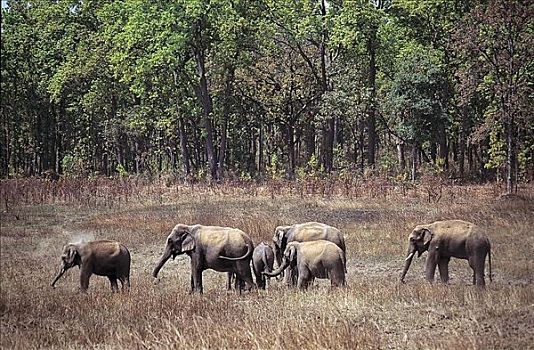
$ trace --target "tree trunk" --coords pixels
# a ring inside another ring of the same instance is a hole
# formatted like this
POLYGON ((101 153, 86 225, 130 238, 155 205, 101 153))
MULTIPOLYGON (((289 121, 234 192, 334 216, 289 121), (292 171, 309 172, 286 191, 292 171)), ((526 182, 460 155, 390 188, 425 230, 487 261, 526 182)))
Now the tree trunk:
POLYGON ((202 106, 202 124, 206 133, 205 138, 206 153, 209 169, 210 178, 215 179, 217 175, 217 163, 215 154, 214 139, 214 132, 211 117, 213 110, 212 102, 208 87, 207 80, 205 74, 204 59, 203 54, 197 52, 197 70, 200 78, 197 90, 202 106))
POLYGON ((232 104, 233 88, 233 84, 235 76, 235 68, 231 66, 226 68, 227 72, 224 97, 224 107, 221 124, 221 136, 219 152, 218 160, 217 175, 217 180, 221 180, 224 176, 225 157, 226 153, 227 139, 227 135, 228 119, 233 103, 232 104))
POLYGON ((305 156, 306 162, 310 162, 309 161, 315 152, 315 129, 313 121, 309 121, 304 127, 305 128, 304 133, 305 152, 305 156))
POLYGON ((204 28, 203 22, 201 19, 196 22, 197 40, 197 47, 195 47, 194 51, 196 62, 196 67, 199 80, 195 90, 202 106, 202 124, 205 130, 205 141, 206 153, 209 169, 210 179, 216 179, 217 175, 217 160, 214 142, 214 129, 212 123, 213 106, 206 76, 204 49, 202 46, 202 31, 204 28))
MULTIPOLYGON (((323 165, 325 172, 330 173, 333 169, 333 153, 335 133, 335 120, 333 116, 328 118, 324 127, 323 148, 323 165)), ((321 16, 323 23, 322 37, 319 49, 320 49, 321 69, 321 94, 323 94, 330 89, 327 73, 327 50, 326 46, 328 38, 325 24, 327 11, 326 10, 326 0, 321 0, 320 6, 321 16)))
POLYGON ((335 118, 329 118, 324 128, 323 149, 323 163, 324 169, 328 174, 333 170, 333 152, 334 142, 335 122, 335 118))
POLYGON ((411 180, 414 182, 416 180, 417 168, 417 163, 418 153, 418 148, 416 145, 412 145, 412 163, 411 180))
POLYGON ((257 170, 259 174, 260 178, 263 178, 264 166, 264 159, 263 155, 264 151, 264 129, 262 121, 260 121, 259 133, 258 142, 257 166, 257 170))
POLYGON ((399 170, 403 173, 406 167, 405 152, 405 145, 403 141, 399 139, 396 140, 397 153, 399 165, 399 170))
POLYGON ((294 174, 295 168, 295 150, 294 131, 294 127, 291 120, 290 120, 286 126, 286 140, 289 164, 288 165, 288 174, 290 178, 292 178, 294 174))
POLYGON ((465 116, 462 117, 462 122, 458 143, 458 162, 459 174, 461 178, 463 178, 465 173, 465 162, 466 144, 467 132, 466 127, 465 116))
POLYGON ((226 151, 227 141, 227 128, 228 122, 227 115, 224 115, 221 122, 221 136, 219 152, 217 171, 217 180, 222 180, 224 176, 224 167, 226 151))
POLYGON ((367 120, 368 143, 367 152, 367 162, 369 166, 374 167, 375 163, 376 143, 377 143, 376 136, 376 40, 377 42, 376 34, 377 28, 373 28, 370 35, 371 35, 368 41, 369 65, 369 69, 368 86, 370 90, 370 97, 367 120))
POLYGON ((440 123, 438 127, 438 156, 440 160, 440 162, 444 162, 442 164, 444 169, 448 169, 448 156, 449 150, 447 141, 447 137, 444 123, 440 123))
POLYGON ((507 144, 507 148, 506 169, 507 175, 506 188, 507 194, 512 194, 514 185, 514 159, 513 136, 513 128, 514 120, 513 116, 509 116, 506 124, 507 144))
POLYGON ((187 137, 184 122, 182 117, 178 117, 178 127, 180 147, 183 174, 186 179, 190 176, 191 169, 190 166, 189 154, 187 146, 187 137))

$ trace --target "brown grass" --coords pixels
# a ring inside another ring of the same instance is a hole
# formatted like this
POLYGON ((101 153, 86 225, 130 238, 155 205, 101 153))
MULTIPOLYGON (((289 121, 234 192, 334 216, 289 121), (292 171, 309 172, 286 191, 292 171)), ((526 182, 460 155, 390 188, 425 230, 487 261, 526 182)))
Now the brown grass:
MULTIPOLYGON (((231 187, 161 187, 155 191, 140 184, 118 203, 110 199, 96 200, 89 190, 85 202, 75 197, 55 197, 40 189, 29 189, 31 196, 18 187, 14 191, 3 182, 2 194, 18 193, 24 201, 11 196, 1 218, 1 286, 0 299, 1 349, 62 348, 114 348, 321 349, 472 349, 533 348, 534 340, 534 234, 533 187, 523 189, 523 199, 499 198, 496 186, 447 186, 439 200, 429 200, 424 186, 406 190, 381 187, 387 194, 379 195, 380 187, 345 191, 343 186, 330 188, 330 194, 301 186, 289 192, 287 183, 273 188, 231 187), (270 242, 275 226, 308 220, 323 221, 343 229, 348 247, 348 288, 330 291, 327 281, 321 280, 305 293, 287 289, 282 283, 271 280, 269 290, 240 294, 224 291, 225 275, 211 271, 204 272, 205 295, 189 295, 189 259, 181 256, 163 267, 160 284, 153 285, 150 272, 162 251, 166 235, 177 222, 234 226, 248 232, 256 243, 262 240, 270 242), (408 233, 416 224, 444 218, 462 218, 486 227, 493 245, 492 256, 494 279, 483 291, 470 286, 470 272, 466 261, 451 261, 451 285, 429 285, 423 279, 424 256, 415 260, 404 285, 398 283, 408 233), (53 290, 48 286, 57 269, 62 245, 79 236, 120 240, 130 248, 132 255, 132 288, 130 294, 111 294, 107 279, 93 275, 88 294, 77 293, 79 272, 72 268, 53 290)), ((118 197, 128 192, 116 190, 118 197)))

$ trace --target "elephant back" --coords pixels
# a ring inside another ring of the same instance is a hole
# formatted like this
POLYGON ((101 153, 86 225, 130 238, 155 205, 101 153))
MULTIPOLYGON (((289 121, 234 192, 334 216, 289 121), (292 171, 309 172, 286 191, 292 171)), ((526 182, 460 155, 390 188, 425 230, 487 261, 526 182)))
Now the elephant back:
POLYGON ((91 253, 93 255, 97 258, 101 257, 110 258, 128 253, 129 256, 128 250, 120 242, 109 240, 99 240, 97 241, 92 241, 85 244, 85 249, 88 249, 91 253))
POLYGON ((311 241, 322 240, 329 241, 335 244, 339 247, 344 250, 345 248, 345 244, 343 236, 340 230, 332 226, 327 225, 322 223, 314 222, 306 222, 308 223, 299 224, 295 225, 292 231, 288 236, 288 242, 292 241, 301 242, 306 242, 311 241))
POLYGON ((196 233, 196 238, 197 242, 200 246, 205 248, 209 247, 211 249, 218 251, 218 254, 223 256, 234 257, 240 256, 244 254, 250 249, 251 254, 253 249, 253 243, 249 236, 241 230, 235 228, 212 226, 201 226, 196 233))

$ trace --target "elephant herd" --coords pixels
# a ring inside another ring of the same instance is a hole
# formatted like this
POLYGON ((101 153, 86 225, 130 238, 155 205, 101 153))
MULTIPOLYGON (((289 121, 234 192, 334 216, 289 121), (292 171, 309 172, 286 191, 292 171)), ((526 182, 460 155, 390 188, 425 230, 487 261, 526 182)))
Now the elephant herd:
MULTIPOLYGON (((191 292, 203 293, 202 272, 208 269, 228 273, 227 289, 231 289, 233 276, 237 290, 265 289, 267 277, 275 277, 284 274, 287 285, 305 289, 316 279, 330 279, 332 288, 346 285, 347 254, 344 236, 338 228, 316 222, 307 222, 290 226, 277 226, 273 238, 273 247, 263 241, 255 247, 250 237, 239 229, 227 227, 177 224, 167 238, 164 250, 152 273, 154 279, 168 260, 182 254, 189 255, 191 262, 191 292), (275 260, 278 268, 273 270, 275 260), (251 276, 254 271, 255 283, 251 276)), ((473 273, 473 285, 485 286, 485 261, 487 255, 489 262, 489 276, 491 282, 491 245, 483 230, 472 223, 460 220, 447 220, 416 226, 409 236, 407 257, 400 279, 403 283, 414 255, 428 251, 425 270, 426 279, 432 283, 437 266, 443 283, 447 283, 449 279, 448 266, 451 257, 468 260, 473 273)), ((80 283, 82 291, 86 291, 92 274, 108 277, 113 292, 118 291, 117 280, 121 282, 122 291, 128 290, 131 258, 128 249, 121 243, 107 240, 67 244, 63 250, 60 270, 52 282, 52 287, 69 268, 77 265, 80 269, 80 283)))

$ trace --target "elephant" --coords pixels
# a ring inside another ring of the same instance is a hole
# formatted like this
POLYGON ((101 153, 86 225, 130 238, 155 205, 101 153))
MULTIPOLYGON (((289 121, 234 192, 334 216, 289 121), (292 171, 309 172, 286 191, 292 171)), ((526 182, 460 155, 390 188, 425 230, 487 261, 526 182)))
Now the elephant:
POLYGON ((81 291, 86 292, 88 288, 91 275, 107 276, 111 284, 112 292, 118 292, 118 288, 117 279, 121 282, 123 292, 128 291, 130 286, 130 268, 131 258, 129 250, 122 244, 118 242, 109 240, 98 240, 88 242, 72 243, 64 246, 61 258, 62 262, 60 269, 58 273, 51 284, 53 288, 59 279, 68 269, 74 266, 78 266, 81 270, 80 277, 81 291))
POLYGON ((488 255, 490 281, 492 280, 491 267, 491 244, 483 229, 470 222, 459 220, 447 220, 443 221, 437 221, 430 224, 416 226, 409 237, 409 246, 404 268, 401 276, 400 281, 403 282, 416 251, 419 257, 423 252, 428 251, 425 270, 426 278, 429 282, 433 282, 435 273, 436 265, 439 269, 440 277, 443 283, 448 283, 449 278, 448 265, 451 257, 468 260, 469 264, 473 271, 473 284, 479 286, 485 286, 484 272, 486 255, 488 255))
MULTIPOLYGON (((300 242, 320 240, 327 240, 337 245, 343 251, 343 261, 346 262, 346 247, 344 237, 340 230, 332 226, 323 223, 315 222, 304 222, 306 223, 296 224, 289 226, 280 226, 276 227, 274 237, 273 235, 274 253, 278 266, 280 266, 282 259, 282 255, 288 243, 293 241, 300 242)), ((290 267, 286 281, 288 284, 295 285, 297 277, 290 267)), ((344 266, 344 271, 347 272, 345 264, 344 266)))
POLYGON ((256 247, 253 252, 252 261, 252 265, 258 288, 265 289, 266 285, 266 279, 262 272, 272 272, 274 263, 274 253, 272 248, 265 242, 260 242, 256 247))
MULTIPOLYGON (((152 276, 157 279, 159 271, 169 259, 185 253, 191 258, 191 293, 203 293, 202 272, 207 269, 212 269, 219 272, 228 272, 229 278, 231 273, 235 273, 238 280, 244 281, 247 290, 255 289, 250 264, 254 247, 253 243, 249 236, 239 229, 226 227, 177 224, 172 230, 167 239, 165 249, 153 271, 152 276)), ((240 282, 240 287, 244 286, 240 282)))
POLYGON ((316 278, 323 279, 329 278, 331 282, 331 287, 345 286, 346 282, 345 273, 345 265, 346 267, 345 255, 341 248, 332 242, 324 240, 314 240, 316 241, 300 242, 295 241, 288 243, 283 255, 281 264, 274 272, 263 272, 265 276, 275 277, 288 267, 293 267, 297 269, 298 273, 297 287, 300 289, 307 289, 308 285, 316 278))

